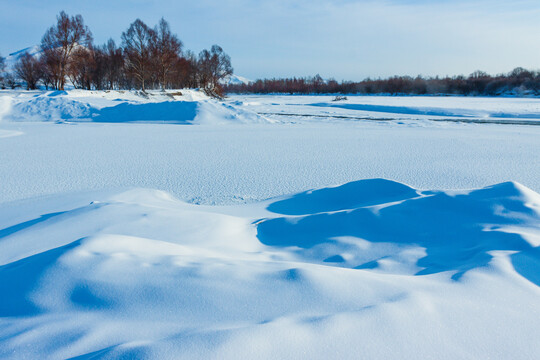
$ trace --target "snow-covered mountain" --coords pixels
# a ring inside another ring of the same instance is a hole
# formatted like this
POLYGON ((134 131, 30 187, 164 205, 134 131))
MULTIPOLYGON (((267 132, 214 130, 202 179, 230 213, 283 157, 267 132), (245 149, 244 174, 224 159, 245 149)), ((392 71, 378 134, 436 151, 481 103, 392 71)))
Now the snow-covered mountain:
POLYGON ((221 83, 224 85, 233 85, 248 84, 254 81, 238 75, 233 74, 222 79, 221 83))
POLYGON ((14 66, 17 61, 26 53, 28 53, 33 56, 39 56, 42 52, 43 51, 40 45, 34 45, 9 54, 6 58, 6 67, 8 70, 13 69, 14 66))

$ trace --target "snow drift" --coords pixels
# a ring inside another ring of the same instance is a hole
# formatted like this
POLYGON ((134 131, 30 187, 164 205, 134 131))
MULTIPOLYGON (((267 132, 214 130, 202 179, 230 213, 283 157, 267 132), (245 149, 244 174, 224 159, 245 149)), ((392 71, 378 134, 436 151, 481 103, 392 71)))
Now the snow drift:
POLYGON ((194 90, 170 91, 165 92, 159 91, 142 92, 136 91, 55 91, 13 92, 7 91, 0 93, 1 108, 0 115, 0 121, 37 121, 76 122, 85 121, 115 123, 132 122, 160 122, 182 124, 250 123, 267 122, 264 118, 253 112, 211 99, 202 93, 194 90))
POLYGON ((540 245, 539 239, 528 239, 513 232, 511 228, 528 223, 534 226, 540 214, 540 196, 519 184, 510 182, 462 194, 442 192, 419 192, 402 184, 383 180, 365 180, 334 188, 311 191, 271 204, 268 209, 289 216, 275 218, 261 222, 258 227, 258 237, 265 245, 297 247, 296 253, 306 258, 358 269, 384 269, 390 265, 403 265, 402 253, 412 245, 421 247, 425 253, 411 264, 417 267, 415 274, 428 274, 448 271, 453 272, 452 278, 457 280, 468 270, 488 265, 492 259, 491 251, 534 252, 534 246, 540 245), (362 239, 374 244, 394 244, 391 249, 373 254, 365 251, 351 239, 362 239))
POLYGON ((200 206, 184 203, 161 191, 138 189, 121 192, 82 193, 1 204, 0 210, 0 358, 34 358, 47 354, 49 358, 231 358, 430 358, 537 358, 540 354, 537 336, 540 289, 540 195, 516 183, 509 182, 477 190, 456 192, 420 191, 399 183, 375 178, 301 193, 253 204, 223 207, 200 206))

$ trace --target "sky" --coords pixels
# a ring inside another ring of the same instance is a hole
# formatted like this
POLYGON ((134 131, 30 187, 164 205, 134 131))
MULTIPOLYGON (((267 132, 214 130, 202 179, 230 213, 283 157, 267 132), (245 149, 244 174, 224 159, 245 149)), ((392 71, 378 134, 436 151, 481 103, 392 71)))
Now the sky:
POLYGON ((396 75, 424 76, 469 74, 476 70, 482 70, 492 74, 507 72, 518 66, 533 69, 540 69, 540 1, 520 0, 378 0, 220 0, 18 0, 0 0, 0 52, 2 56, 39 43, 45 30, 56 22, 56 15, 63 9, 70 15, 81 14, 92 31, 96 43, 103 43, 110 37, 119 43, 121 34, 137 17, 153 27, 164 16, 186 47, 196 53, 218 43, 231 57, 235 73, 250 79, 315 75, 340 80, 358 80, 396 75))

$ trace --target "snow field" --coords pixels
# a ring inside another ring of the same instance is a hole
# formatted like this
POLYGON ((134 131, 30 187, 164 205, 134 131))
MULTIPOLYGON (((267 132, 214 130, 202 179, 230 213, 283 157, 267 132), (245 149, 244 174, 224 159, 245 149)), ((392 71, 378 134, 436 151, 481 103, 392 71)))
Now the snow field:
MULTIPOLYGON (((393 120, 439 120, 446 119, 466 121, 473 119, 488 121, 499 121, 504 120, 515 121, 526 120, 531 123, 540 121, 540 98, 462 97, 426 96, 349 96, 343 101, 331 101, 334 96, 326 95, 302 96, 287 96, 233 95, 229 98, 238 105, 258 112, 276 114, 280 113, 319 116, 326 119, 337 116, 393 120)), ((277 118, 287 122, 286 116, 277 118)))
POLYGON ((203 204, 226 204, 261 200, 280 195, 362 179, 380 177, 400 181, 422 189, 468 189, 514 180, 540 192, 540 127, 477 125, 416 126, 385 123, 338 122, 332 123, 284 124, 250 124, 219 126, 184 126, 161 124, 74 123, 68 124, 40 123, 1 123, 0 129, 25 134, 0 139, 0 202, 66 192, 133 187, 160 189, 171 193, 185 201, 203 204))
POLYGON ((538 99, 351 97, 345 102, 331 102, 328 97, 235 96, 222 103, 207 98, 198 91, 173 92, 0 92, 0 358, 102 359, 131 358, 166 359, 310 358, 377 359, 538 359, 540 352, 536 334, 540 321, 540 215, 540 127, 532 124, 540 112, 538 99), (455 119, 528 120, 530 125, 474 124, 430 121, 435 116, 455 119), (358 119, 389 117, 390 121, 365 121, 358 119))

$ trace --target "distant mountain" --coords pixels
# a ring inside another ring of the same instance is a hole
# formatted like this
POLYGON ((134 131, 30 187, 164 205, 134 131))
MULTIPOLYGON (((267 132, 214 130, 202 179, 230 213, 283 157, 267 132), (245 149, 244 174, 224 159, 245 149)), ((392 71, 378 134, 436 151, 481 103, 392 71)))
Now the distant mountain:
POLYGON ((233 74, 233 75, 228 76, 221 80, 221 84, 224 85, 231 85, 248 84, 254 81, 238 75, 233 74))
POLYGON ((6 66, 7 70, 12 70, 15 64, 20 58, 22 56, 27 52, 31 55, 34 56, 38 56, 42 53, 42 49, 40 45, 33 45, 35 46, 28 47, 10 54, 6 57, 6 66))

